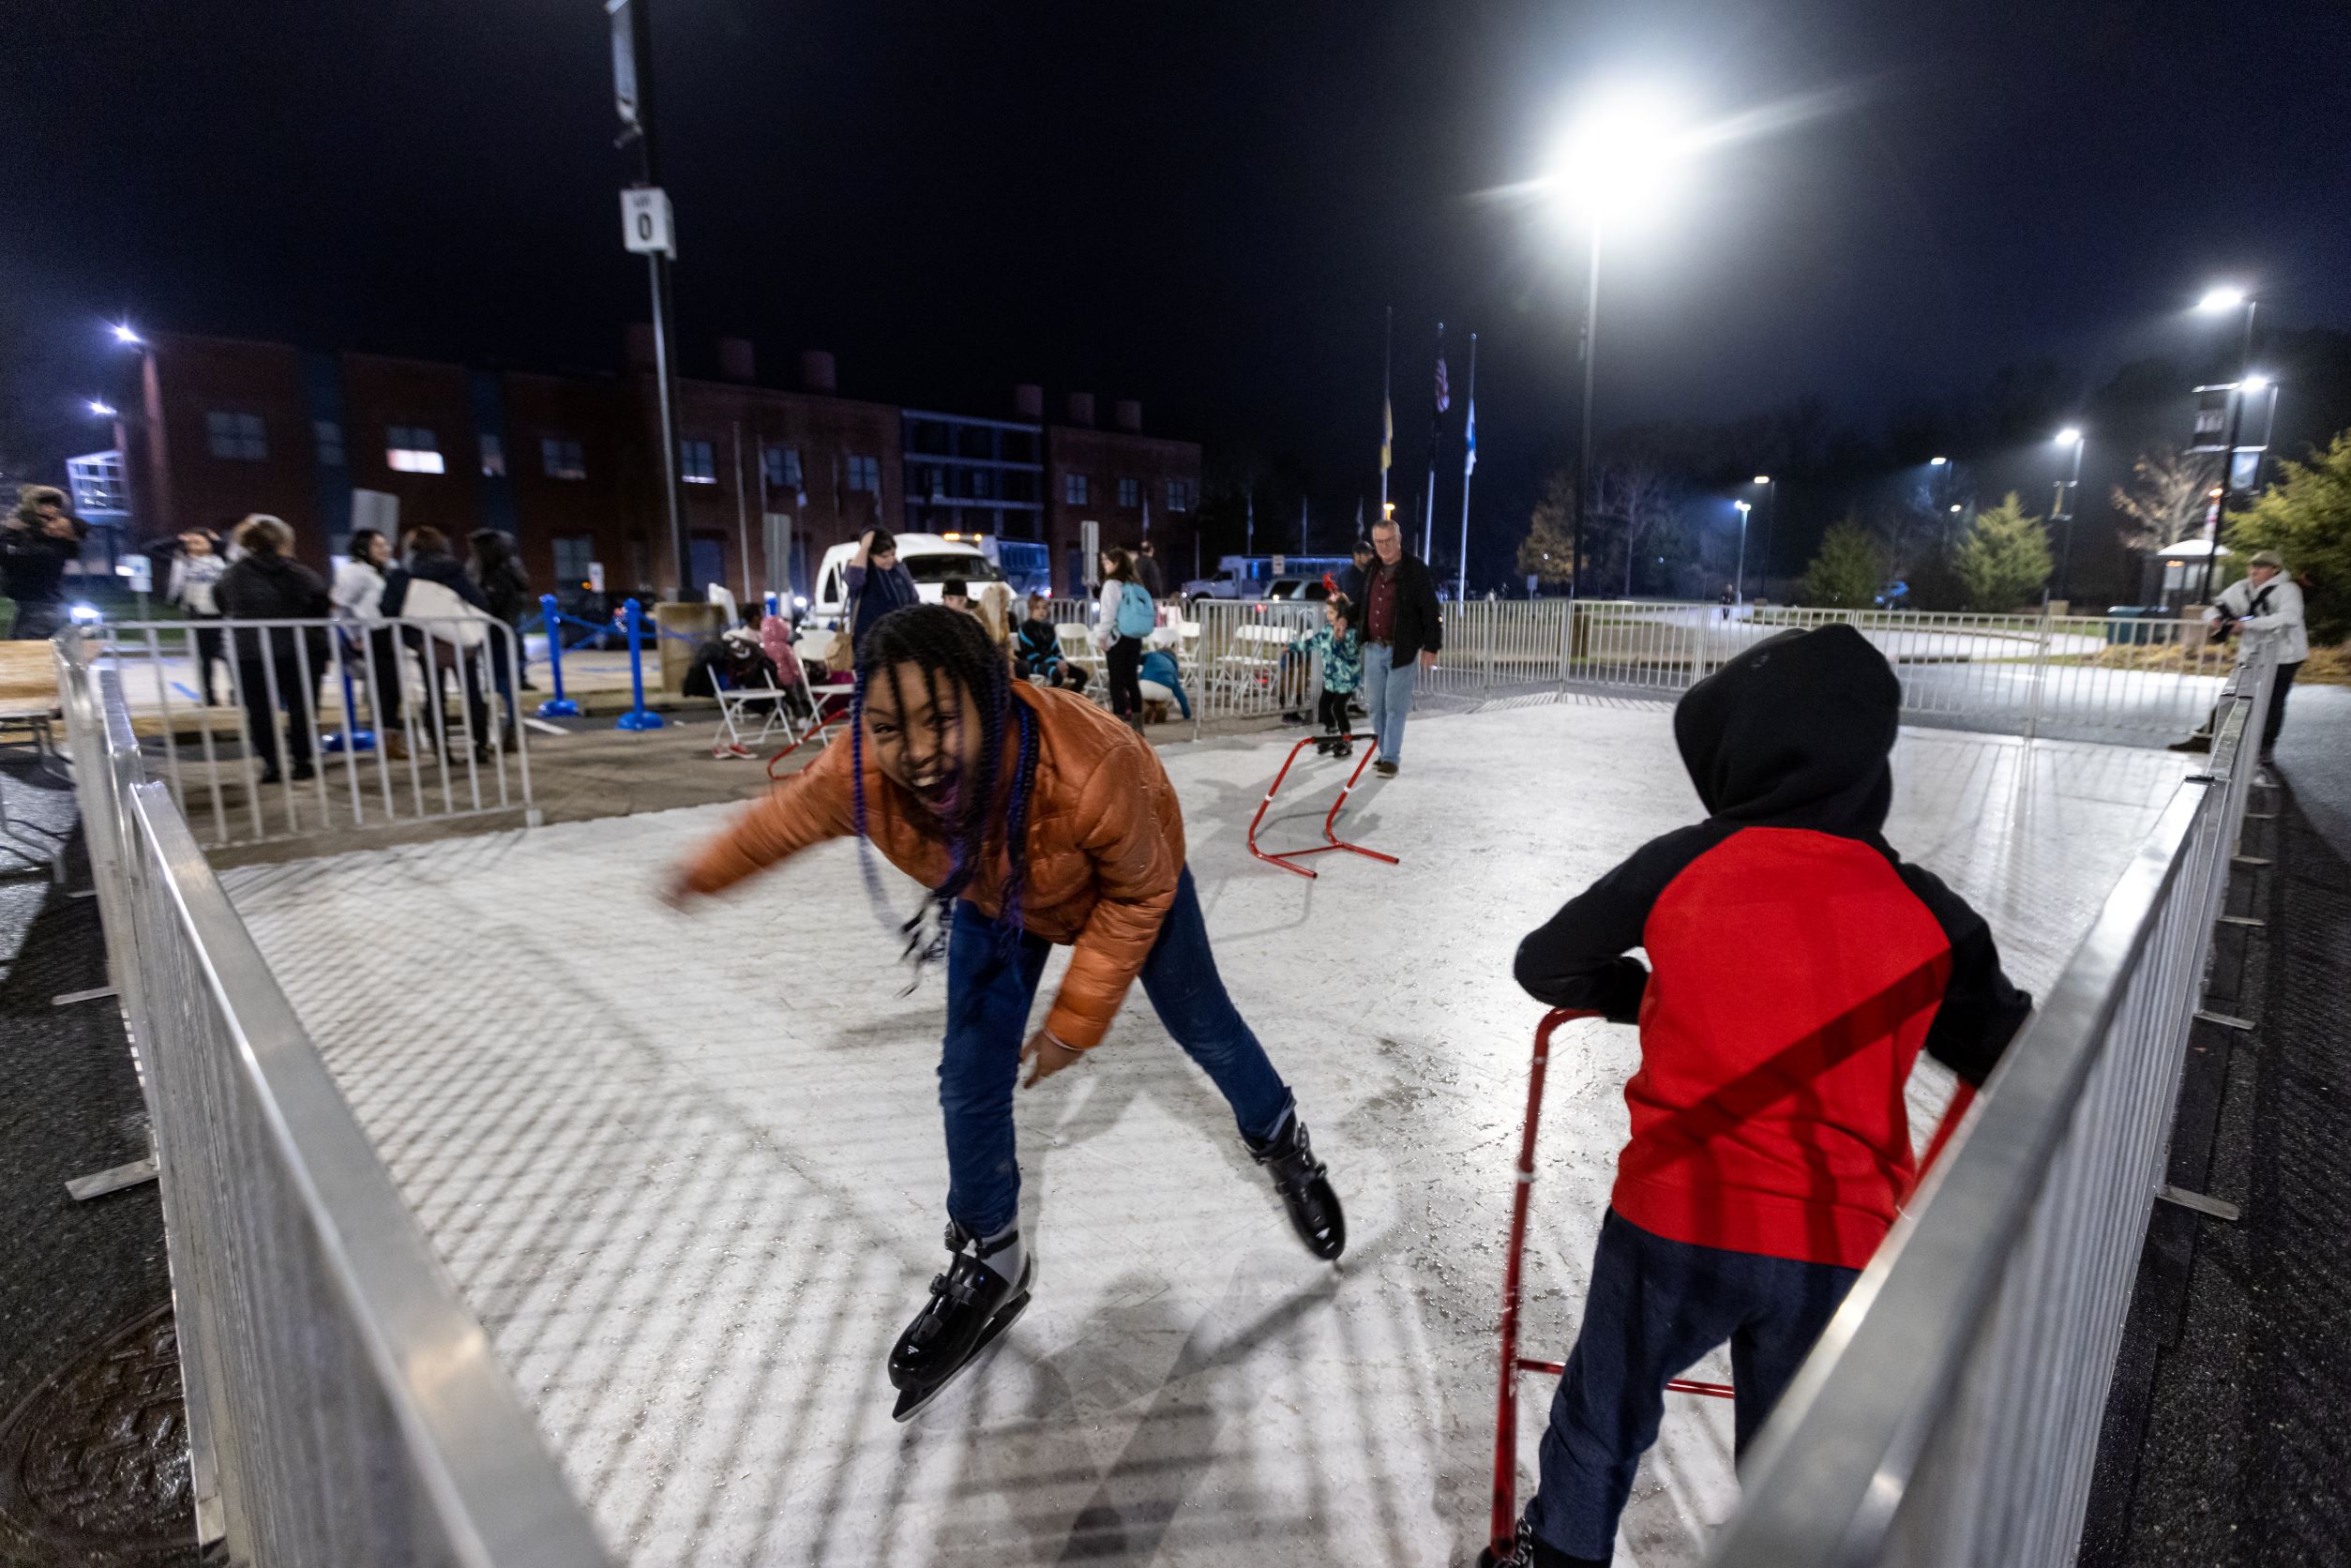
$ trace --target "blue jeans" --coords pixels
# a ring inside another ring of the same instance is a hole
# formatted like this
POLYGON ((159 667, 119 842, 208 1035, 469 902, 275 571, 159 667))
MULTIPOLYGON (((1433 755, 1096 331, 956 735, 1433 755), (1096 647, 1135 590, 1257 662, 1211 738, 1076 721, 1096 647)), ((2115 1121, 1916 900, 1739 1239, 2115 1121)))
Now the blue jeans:
POLYGON ((1369 644, 1364 647, 1362 689, 1369 718, 1379 742, 1379 756, 1387 762, 1400 762, 1407 718, 1410 710, 1417 679, 1417 659, 1394 668, 1393 646, 1386 644, 1369 644))
MULTIPOLYGON (((948 1214, 974 1236, 990 1236, 1016 1223, 1019 1188, 1013 1101, 1030 1012, 1050 943, 1024 931, 1009 956, 1001 951, 999 927, 969 901, 958 901, 954 911, 948 956, 948 1017, 939 1075, 950 1171, 948 1214)), ((1293 1098, 1251 1030, 1233 1006, 1218 974, 1189 867, 1181 872, 1175 899, 1139 973, 1140 983, 1167 1030, 1222 1091, 1243 1135, 1264 1139, 1280 1129, 1293 1098)))
POLYGON ((1860 1271, 1672 1242, 1638 1228, 1611 1210, 1604 1219, 1581 1328, 1558 1389, 1540 1452, 1540 1485, 1526 1515, 1537 1537, 1568 1556, 1606 1562, 1641 1455, 1654 1442, 1663 1412, 1665 1383, 1726 1339, 1732 1349, 1736 1448, 1743 1454, 1857 1278, 1860 1271))

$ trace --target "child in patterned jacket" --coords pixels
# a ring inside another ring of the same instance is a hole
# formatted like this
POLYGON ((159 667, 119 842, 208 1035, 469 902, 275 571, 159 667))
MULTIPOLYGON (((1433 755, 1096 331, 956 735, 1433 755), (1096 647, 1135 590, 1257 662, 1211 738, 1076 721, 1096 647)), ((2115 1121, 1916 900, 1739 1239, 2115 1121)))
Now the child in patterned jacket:
POLYGON ((1362 678, 1362 644, 1355 624, 1355 606, 1343 595, 1334 595, 1324 602, 1325 625, 1290 643, 1292 651, 1309 651, 1320 656, 1321 692, 1318 705, 1318 721, 1326 732, 1318 743, 1319 753, 1343 758, 1352 755, 1350 702, 1362 678))

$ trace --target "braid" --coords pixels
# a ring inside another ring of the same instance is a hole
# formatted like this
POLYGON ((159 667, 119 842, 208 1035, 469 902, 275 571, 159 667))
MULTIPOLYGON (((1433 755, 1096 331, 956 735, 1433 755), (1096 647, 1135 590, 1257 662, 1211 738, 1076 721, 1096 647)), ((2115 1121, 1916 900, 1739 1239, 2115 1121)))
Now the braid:
MULTIPOLYGON (((976 722, 980 743, 970 778, 957 780, 945 833, 949 862, 947 875, 899 930, 907 939, 905 955, 918 969, 944 953, 953 906, 983 871, 1001 830, 1009 864, 996 935, 1008 957, 1022 932, 1022 901, 1027 877, 1026 830, 1036 766, 1037 746, 1033 716, 1012 694, 1009 668, 976 618, 942 607, 916 605, 890 613, 873 624, 860 646, 852 708, 853 823, 864 855, 868 893, 879 910, 884 907, 866 843, 868 822, 863 781, 863 722, 867 686, 877 670, 885 671, 900 712, 905 709, 897 669, 910 663, 920 669, 933 713, 945 688, 960 688, 957 723, 976 722), (1000 822, 995 806, 1008 730, 1017 726, 1017 739, 1009 809, 1000 822)), ((959 754, 963 737, 958 730, 951 741, 959 754)))

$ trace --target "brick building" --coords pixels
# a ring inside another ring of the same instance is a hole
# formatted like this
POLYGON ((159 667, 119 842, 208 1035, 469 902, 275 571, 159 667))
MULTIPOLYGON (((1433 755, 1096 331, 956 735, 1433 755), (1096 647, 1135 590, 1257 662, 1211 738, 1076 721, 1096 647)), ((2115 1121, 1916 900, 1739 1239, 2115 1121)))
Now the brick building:
MULTIPOLYGON (((323 568, 361 520, 395 513, 401 530, 430 524, 459 541, 483 526, 511 534, 534 582, 585 581, 595 567, 613 590, 671 590, 675 577, 660 494, 658 415, 648 331, 632 329, 625 371, 609 376, 471 369, 460 365, 170 333, 148 336, 138 413, 127 421, 128 475, 136 535, 155 538, 192 525, 222 530, 249 512, 272 512, 294 525, 304 558, 323 568)), ((821 551, 881 521, 898 530, 992 535, 1011 574, 1050 575, 1057 592, 1078 592, 1081 522, 1096 521, 1104 545, 1139 543, 1146 520, 1173 578, 1188 575, 1201 459, 1198 444, 1142 434, 1140 404, 1121 401, 1113 429, 1095 429, 1091 395, 1072 395, 1065 422, 1046 424, 1040 387, 1015 387, 1006 417, 912 409, 840 396, 830 354, 802 354, 795 389, 761 385, 748 341, 720 340, 721 379, 678 382, 679 460, 695 590, 714 580, 742 591, 776 585, 768 556, 790 538, 791 582, 804 593, 821 551)))

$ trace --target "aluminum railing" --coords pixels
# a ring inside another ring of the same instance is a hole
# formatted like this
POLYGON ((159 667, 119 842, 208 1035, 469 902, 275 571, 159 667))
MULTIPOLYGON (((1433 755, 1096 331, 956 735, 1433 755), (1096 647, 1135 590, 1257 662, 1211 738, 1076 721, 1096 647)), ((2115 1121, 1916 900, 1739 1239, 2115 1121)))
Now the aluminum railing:
POLYGON ((1585 600, 1577 604, 1569 681, 1580 686, 1667 695, 1686 688, 1755 642, 1784 629, 1840 623, 1855 626, 1895 665, 1903 679, 1905 720, 2022 733, 2145 739, 2181 733, 2209 708, 2235 657, 2227 645, 2208 639, 2200 622, 2117 617, 1949 614, 1891 611, 1839 611, 1585 600))
POLYGON ((98 658, 117 669, 138 729, 156 734, 172 798, 208 849, 509 810, 535 823, 527 734, 516 701, 520 651, 513 627, 479 617, 463 619, 141 622, 100 625, 98 658))
POLYGON ((474 1318, 412 1217, 164 787, 147 780, 119 672, 71 629, 56 644, 68 737, 107 942, 153 1131, 186 1400, 196 1542, 223 1545, 227 1560, 272 1568, 349 1564, 385 1568, 592 1568, 610 1561, 474 1318))
POLYGON ((2185 1054, 2250 788, 2275 656, 2263 647, 2234 672, 2220 705, 2209 771, 2184 785, 2111 894, 2077 951, 1849 1297, 1741 1467, 1742 1504, 1717 1536, 1707 1560, 1716 1568, 1839 1568, 1858 1564, 2052 1568, 2074 1560, 2110 1384, 2152 1204, 2163 1177, 2185 1054))

